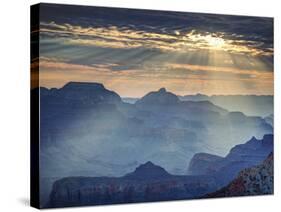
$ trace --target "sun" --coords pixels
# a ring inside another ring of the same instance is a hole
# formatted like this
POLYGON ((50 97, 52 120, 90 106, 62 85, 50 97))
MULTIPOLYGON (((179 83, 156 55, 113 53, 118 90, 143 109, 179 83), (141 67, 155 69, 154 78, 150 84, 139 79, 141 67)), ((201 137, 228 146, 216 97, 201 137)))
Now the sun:
POLYGON ((208 35, 204 36, 204 39, 210 47, 216 48, 218 49, 223 48, 224 44, 225 46, 225 41, 224 39, 219 37, 215 37, 211 35, 208 35))
POLYGON ((186 35, 188 41, 192 42, 194 46, 195 45, 199 47, 198 48, 204 49, 215 50, 225 50, 229 49, 230 46, 231 48, 229 40, 226 40, 223 38, 221 33, 196 33, 195 29, 194 31, 193 29, 191 32, 186 35))

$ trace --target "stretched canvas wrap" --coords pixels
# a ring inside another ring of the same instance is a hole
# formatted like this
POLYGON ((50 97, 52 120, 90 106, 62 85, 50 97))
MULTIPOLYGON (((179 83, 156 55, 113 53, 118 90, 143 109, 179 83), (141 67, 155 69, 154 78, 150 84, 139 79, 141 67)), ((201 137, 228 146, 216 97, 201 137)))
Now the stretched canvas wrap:
POLYGON ((273 74, 273 19, 266 17, 255 17, 164 11, 49 4, 39 4, 31 7, 31 205, 38 208, 47 208, 191 199, 273 194, 273 74))

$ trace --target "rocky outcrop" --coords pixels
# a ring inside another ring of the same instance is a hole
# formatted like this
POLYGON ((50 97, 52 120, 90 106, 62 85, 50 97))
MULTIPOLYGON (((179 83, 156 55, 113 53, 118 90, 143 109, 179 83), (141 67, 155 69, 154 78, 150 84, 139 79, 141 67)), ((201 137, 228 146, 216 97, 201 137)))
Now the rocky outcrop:
POLYGON ((159 166, 155 165, 151 162, 150 161, 144 164, 143 164, 136 168, 134 172, 130 173, 125 176, 128 179, 141 179, 139 180, 148 179, 154 179, 152 180, 158 179, 162 180, 162 179, 171 177, 171 175, 163 168, 159 166))
POLYGON ((203 197, 226 197, 239 196, 258 195, 273 194, 273 183, 274 179, 273 174, 273 154, 271 153, 263 163, 257 166, 250 168, 245 169, 241 171, 237 177, 225 187, 213 193, 211 193, 203 197))
POLYGON ((166 91, 166 89, 164 88, 162 88, 157 91, 151 92, 147 94, 136 102, 137 105, 141 106, 141 105, 145 106, 146 105, 173 105, 179 103, 180 100, 179 99, 176 95, 170 92, 166 91))

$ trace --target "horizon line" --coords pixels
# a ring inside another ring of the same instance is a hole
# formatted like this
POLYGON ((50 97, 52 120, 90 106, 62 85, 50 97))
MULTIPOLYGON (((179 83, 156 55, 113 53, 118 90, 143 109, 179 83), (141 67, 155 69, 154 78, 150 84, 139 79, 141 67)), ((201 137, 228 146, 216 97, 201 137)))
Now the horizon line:
MULTIPOLYGON (((107 88, 104 84, 99 82, 79 81, 70 81, 61 86, 54 87, 44 86, 40 86, 40 84, 37 88, 45 88, 50 90, 51 89, 60 89, 64 87, 66 85, 70 83, 82 83, 97 84, 101 84, 103 85, 105 89, 112 91, 116 93, 122 98, 133 98, 138 99, 136 98, 141 98, 151 92, 156 92, 163 87, 159 87, 158 89, 150 91, 141 96, 126 96, 120 95, 117 91, 110 89, 107 88)), ((168 92, 175 94, 175 95, 180 97, 189 96, 193 96, 200 95, 209 97, 216 96, 274 96, 274 94, 255 94, 251 93, 245 94, 238 93, 230 94, 221 94, 223 93, 217 94, 207 94, 198 92, 194 93, 189 93, 182 95, 178 94, 175 92, 170 91, 164 87, 168 92)), ((37 89, 36 88, 32 88, 32 90, 35 89, 37 89)))

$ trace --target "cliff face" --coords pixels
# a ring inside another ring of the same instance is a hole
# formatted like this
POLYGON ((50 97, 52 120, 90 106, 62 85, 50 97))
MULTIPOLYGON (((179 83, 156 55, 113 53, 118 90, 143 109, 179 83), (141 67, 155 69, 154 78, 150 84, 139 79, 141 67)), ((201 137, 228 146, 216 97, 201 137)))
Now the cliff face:
POLYGON ((76 177, 64 178, 55 182, 53 187, 47 207, 58 207, 75 206, 90 205, 111 204, 136 202, 159 201, 185 199, 190 199, 198 197, 212 191, 216 190, 217 186, 214 178, 204 177, 199 178, 190 176, 176 176, 170 174, 160 167, 149 162, 140 166, 133 172, 119 178, 99 177, 76 177))
POLYGON ((230 183, 225 187, 213 193, 207 195, 204 197, 222 197, 241 196, 256 195, 273 194, 273 180, 274 182, 273 173, 273 154, 271 153, 263 163, 257 166, 250 168, 245 169, 241 171, 237 177, 230 183))

